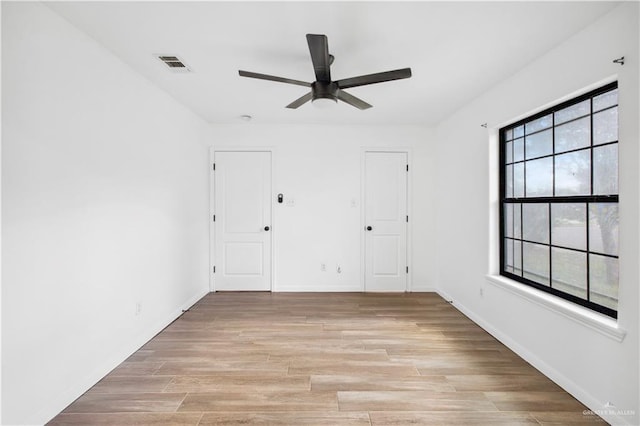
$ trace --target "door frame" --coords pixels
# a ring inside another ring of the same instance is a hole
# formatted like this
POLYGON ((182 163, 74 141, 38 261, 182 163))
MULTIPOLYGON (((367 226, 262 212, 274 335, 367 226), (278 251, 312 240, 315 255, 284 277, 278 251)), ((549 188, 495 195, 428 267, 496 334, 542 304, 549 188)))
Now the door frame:
POLYGON ((413 261, 412 263, 412 225, 414 218, 412 211, 413 200, 412 193, 412 149, 408 147, 361 147, 360 153, 361 161, 361 193, 360 197, 361 215, 360 227, 361 245, 360 285, 363 292, 367 292, 365 275, 366 273, 366 239, 364 228, 366 225, 366 211, 365 213, 366 206, 365 202, 366 184, 366 153, 405 153, 407 156, 407 163, 409 167, 407 174, 407 214, 409 218, 407 225, 406 253, 408 270, 405 292, 412 292, 413 261))
POLYGON ((215 201, 215 172, 213 168, 216 152, 269 152, 271 160, 271 192, 270 196, 271 236, 270 242, 271 248, 271 257, 270 261, 271 265, 270 282, 270 291, 273 292, 275 287, 275 263, 274 259, 275 237, 277 232, 277 228, 274 213, 273 197, 275 185, 274 160, 276 150, 272 147, 250 146, 237 147, 225 146, 216 147, 215 145, 210 147, 208 164, 210 177, 209 184, 209 265, 208 273, 209 277, 209 292, 216 292, 214 277, 215 278, 214 268, 216 264, 216 255, 215 251, 216 243, 215 222, 212 220, 216 210, 215 201))

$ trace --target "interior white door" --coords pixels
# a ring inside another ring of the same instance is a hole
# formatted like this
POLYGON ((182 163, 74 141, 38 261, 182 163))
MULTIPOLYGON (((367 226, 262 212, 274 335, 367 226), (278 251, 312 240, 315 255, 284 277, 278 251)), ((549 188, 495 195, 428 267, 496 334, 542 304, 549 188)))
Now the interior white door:
POLYGON ((394 292, 403 292, 407 290, 407 185, 408 165, 406 152, 365 152, 365 228, 365 291, 394 292))
POLYGON ((223 151, 216 151, 214 155, 215 167, 214 178, 215 208, 215 261, 214 288, 217 292, 221 290, 244 291, 271 291, 271 152, 223 151))

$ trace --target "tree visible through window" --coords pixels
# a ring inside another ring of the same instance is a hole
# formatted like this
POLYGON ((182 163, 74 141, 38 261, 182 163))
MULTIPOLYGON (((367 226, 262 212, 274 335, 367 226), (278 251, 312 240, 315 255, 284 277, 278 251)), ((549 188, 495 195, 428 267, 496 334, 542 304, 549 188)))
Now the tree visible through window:
POLYGON ((500 129, 501 199, 500 213, 501 229, 501 274, 510 278, 616 318, 618 299, 618 94, 617 83, 613 83, 500 129))

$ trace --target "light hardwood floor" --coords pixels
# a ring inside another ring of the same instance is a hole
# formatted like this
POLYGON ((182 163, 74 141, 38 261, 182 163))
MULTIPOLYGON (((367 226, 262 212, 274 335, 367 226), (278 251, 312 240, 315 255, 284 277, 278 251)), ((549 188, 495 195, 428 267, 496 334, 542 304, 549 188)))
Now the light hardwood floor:
POLYGON ((549 425, 606 424, 599 417, 583 414, 584 406, 435 294, 291 293, 217 293, 208 295, 52 420, 50 424, 181 425, 484 425, 549 425))

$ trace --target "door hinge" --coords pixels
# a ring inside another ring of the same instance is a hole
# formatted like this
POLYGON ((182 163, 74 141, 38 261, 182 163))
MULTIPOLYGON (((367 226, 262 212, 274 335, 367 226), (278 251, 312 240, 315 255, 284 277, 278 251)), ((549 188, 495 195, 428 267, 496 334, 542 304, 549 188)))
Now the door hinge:
POLYGON ((216 267, 214 266, 213 266, 213 271, 214 275, 216 271, 216 267))
POLYGON ((406 219, 407 224, 409 221, 409 217, 407 214, 406 219))
POLYGON ((216 215, 213 215, 213 222, 217 221, 216 220, 216 215))
POLYGON ((407 173, 409 170, 409 166, 407 163, 406 168, 407 173))
POLYGON ((216 166, 214 162, 212 166, 213 171, 217 170, 216 169, 216 166))
POLYGON ((406 266, 406 271, 407 275, 409 272, 409 268, 410 267, 406 266))

